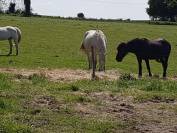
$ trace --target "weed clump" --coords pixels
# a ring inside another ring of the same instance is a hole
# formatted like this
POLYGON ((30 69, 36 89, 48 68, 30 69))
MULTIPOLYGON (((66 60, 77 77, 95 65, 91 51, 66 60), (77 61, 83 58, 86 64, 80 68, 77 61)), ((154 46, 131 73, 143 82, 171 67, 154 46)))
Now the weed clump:
POLYGON ((47 81, 47 79, 45 75, 41 74, 32 74, 34 75, 30 75, 28 79, 32 81, 34 83, 32 84, 42 83, 46 81, 47 81))
POLYGON ((71 88, 72 91, 79 91, 79 87, 78 86, 72 85, 71 88))
POLYGON ((132 74, 128 73, 124 73, 120 75, 119 79, 125 81, 123 80, 129 81, 136 80, 136 79, 132 74))
POLYGON ((6 105, 5 105, 4 101, 0 100, 0 109, 5 109, 6 105))
POLYGON ((77 100, 77 102, 83 103, 86 102, 91 102, 91 99, 88 97, 79 96, 77 100))

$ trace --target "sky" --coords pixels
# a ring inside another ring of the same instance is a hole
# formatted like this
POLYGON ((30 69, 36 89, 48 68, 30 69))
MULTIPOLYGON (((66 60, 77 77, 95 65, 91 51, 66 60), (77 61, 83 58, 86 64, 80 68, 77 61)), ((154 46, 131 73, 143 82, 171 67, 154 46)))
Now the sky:
POLYGON ((83 12, 86 18, 93 18, 118 19, 122 19, 141 20, 146 20, 150 19, 146 12, 146 8, 149 6, 147 4, 148 0, 31 0, 31 1, 33 12, 42 15, 69 17, 76 17, 79 12, 83 12))

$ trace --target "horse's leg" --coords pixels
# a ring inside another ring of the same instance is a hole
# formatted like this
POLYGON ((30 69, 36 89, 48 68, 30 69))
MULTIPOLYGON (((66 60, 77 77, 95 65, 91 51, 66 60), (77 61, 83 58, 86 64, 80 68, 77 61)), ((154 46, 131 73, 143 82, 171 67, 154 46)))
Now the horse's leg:
POLYGON ((92 58, 92 63, 95 63, 93 64, 92 64, 95 70, 96 70, 97 62, 97 54, 95 50, 93 49, 94 54, 92 58))
POLYGON ((103 55, 103 61, 102 59, 103 63, 103 70, 105 73, 105 64, 106 60, 105 53, 103 55))
POLYGON ((163 73, 163 78, 167 77, 166 76, 166 72, 168 65, 168 57, 164 58, 162 60, 163 73))
POLYGON ((139 69, 139 72, 138 77, 141 78, 142 76, 142 59, 138 57, 137 57, 139 69))
POLYGON ((151 70, 150 69, 149 60, 147 59, 145 60, 146 64, 149 74, 150 77, 152 77, 151 70))
POLYGON ((105 54, 101 52, 99 54, 99 71, 105 71, 105 54))
POLYGON ((94 56, 95 60, 94 58, 95 64, 95 69, 96 71, 97 61, 97 53, 95 53, 95 58, 94 56))
POLYGON ((14 40, 16 49, 16 55, 18 55, 18 41, 16 40, 14 40))
POLYGON ((85 53, 87 54, 88 62, 88 66, 89 70, 92 69, 92 60, 91 53, 89 52, 85 53))
POLYGON ((11 39, 8 39, 10 47, 10 49, 8 55, 11 55, 12 53, 12 48, 13 44, 11 39))

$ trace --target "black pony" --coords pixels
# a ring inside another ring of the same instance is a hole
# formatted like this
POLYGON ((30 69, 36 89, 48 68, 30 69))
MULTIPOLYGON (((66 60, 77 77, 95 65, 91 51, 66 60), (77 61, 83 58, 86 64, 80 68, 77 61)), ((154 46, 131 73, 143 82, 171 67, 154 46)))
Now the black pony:
POLYGON ((126 55, 130 52, 135 54, 137 58, 139 67, 139 77, 142 77, 142 60, 145 60, 146 64, 149 74, 150 78, 152 75, 150 69, 149 60, 153 60, 154 59, 157 61, 162 63, 163 69, 163 77, 166 77, 166 72, 168 65, 168 59, 170 54, 171 48, 171 46, 169 42, 164 39, 159 39, 151 41, 145 38, 139 39, 140 38, 136 38, 126 43, 121 43, 117 48, 118 54, 117 52, 116 60, 119 62, 121 62, 126 55))

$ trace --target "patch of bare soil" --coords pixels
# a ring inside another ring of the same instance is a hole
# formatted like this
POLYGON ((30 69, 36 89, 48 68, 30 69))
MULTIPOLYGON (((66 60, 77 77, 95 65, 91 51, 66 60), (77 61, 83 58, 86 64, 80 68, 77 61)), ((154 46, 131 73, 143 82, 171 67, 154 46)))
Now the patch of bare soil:
MULTIPOLYGON (((19 78, 23 77, 28 78, 33 75, 35 74, 44 76, 45 77, 52 81, 59 82, 71 82, 79 80, 91 79, 91 71, 84 70, 80 70, 64 69, 52 69, 54 70, 46 69, 38 69, 32 70, 26 69, 22 69, 4 68, 0 68, 0 72, 3 73, 10 73, 18 75, 19 78)), ((115 70, 108 70, 104 73, 105 72, 96 72, 97 79, 104 80, 102 79, 109 80, 117 80, 120 74, 115 70)))
POLYGON ((68 107, 72 110, 72 113, 76 113, 82 117, 91 117, 99 119, 118 120, 128 124, 130 126, 124 131, 132 131, 138 133, 177 133, 177 102, 174 100, 170 100, 158 99, 148 100, 140 103, 134 101, 133 97, 129 96, 123 96, 119 94, 114 94, 110 92, 90 92, 92 93, 71 92, 71 93, 90 99, 90 101, 74 102, 69 104, 64 102, 63 101, 50 96, 35 96, 33 100, 26 104, 25 103, 26 107, 30 107, 34 109, 31 113, 35 115, 39 113, 41 108, 46 108, 50 110, 60 112, 63 108, 68 107))
POLYGON ((93 101, 95 101, 95 104, 91 103, 80 103, 75 105, 75 110, 79 113, 88 115, 95 116, 103 118, 108 118, 117 119, 121 118, 121 120, 125 121, 130 118, 133 117, 134 113, 134 107, 132 101, 132 97, 125 97, 118 95, 114 95, 108 92, 93 92, 95 93, 90 93, 85 96, 85 97, 89 97, 93 101))
POLYGON ((133 121, 133 125, 130 126, 132 127, 128 127, 131 131, 143 133, 177 133, 177 103, 176 101, 168 100, 152 100, 141 103, 135 103, 133 97, 127 96, 129 97, 127 97, 119 95, 115 95, 108 92, 101 92, 97 93, 91 93, 86 96, 90 97, 93 100, 95 100, 100 103, 99 105, 90 103, 78 103, 74 106, 75 110, 76 111, 80 114, 87 116, 96 116, 99 118, 109 118, 117 120, 120 120, 128 123, 132 123, 133 121))
POLYGON ((170 102, 172 103, 161 101, 160 103, 159 101, 157 102, 147 101, 147 102, 134 105, 136 106, 136 115, 138 116, 139 120, 138 122, 137 120, 137 124, 135 127, 136 130, 139 131, 143 132, 147 132, 152 133, 150 132, 163 133, 168 133, 172 132, 176 133, 177 131, 177 112, 176 110, 177 106, 177 102, 170 102))
POLYGON ((33 108, 33 112, 30 112, 35 115, 36 114, 40 113, 40 109, 42 108, 46 108, 51 110, 54 111, 59 111, 62 104, 53 97, 49 96, 35 96, 33 100, 27 103, 26 102, 24 107, 26 108, 30 107, 33 108))

